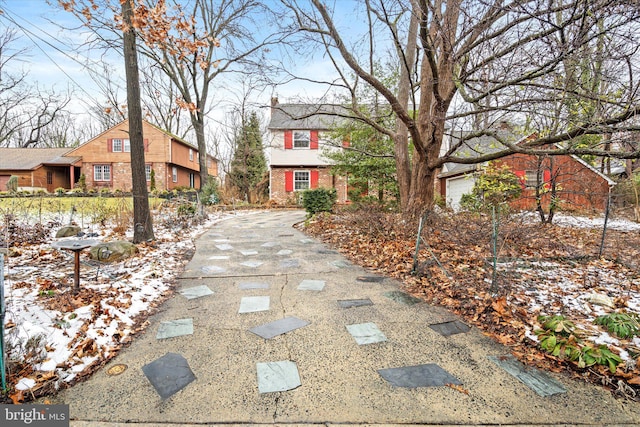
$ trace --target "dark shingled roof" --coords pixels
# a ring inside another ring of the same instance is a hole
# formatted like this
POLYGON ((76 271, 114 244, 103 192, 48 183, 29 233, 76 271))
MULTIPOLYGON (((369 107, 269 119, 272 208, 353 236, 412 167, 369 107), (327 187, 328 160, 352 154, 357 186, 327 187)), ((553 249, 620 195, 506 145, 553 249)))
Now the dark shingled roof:
POLYGON ((64 155, 72 150, 72 148, 0 148, 0 170, 32 170, 42 165, 69 166, 82 158, 78 157, 65 157, 64 155))
MULTIPOLYGON (((497 139, 490 135, 477 136, 464 141, 460 147, 454 152, 453 156, 464 158, 476 158, 486 154, 497 152, 505 149, 506 147, 500 143, 497 139)), ((460 174, 476 170, 478 165, 470 164, 446 163, 446 167, 447 171, 439 175, 440 177, 451 176, 460 174)), ((506 130, 495 131, 501 139, 515 144, 517 136, 506 130)), ((458 143, 460 139, 467 137, 473 132, 467 131, 460 131, 451 135, 451 144, 452 146, 458 143)))
POLYGON ((271 117, 268 128, 274 130, 328 130, 338 125, 348 117, 350 116, 350 111, 341 105, 325 104, 278 104, 272 105, 271 112, 271 117))

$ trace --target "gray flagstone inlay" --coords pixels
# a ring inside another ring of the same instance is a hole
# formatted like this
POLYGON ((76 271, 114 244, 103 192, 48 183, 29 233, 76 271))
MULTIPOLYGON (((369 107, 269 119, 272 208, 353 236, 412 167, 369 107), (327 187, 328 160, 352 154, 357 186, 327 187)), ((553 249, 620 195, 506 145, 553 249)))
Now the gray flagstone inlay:
POLYGON ((248 262, 244 262, 240 263, 240 265, 251 268, 256 268, 262 265, 263 263, 264 262, 256 261, 246 261, 248 262))
POLYGON ((297 288, 298 290, 313 291, 321 291, 323 290, 325 285, 325 281, 323 280, 312 280, 306 279, 301 281, 301 282, 297 288))
POLYGON ((186 335, 193 335, 193 321, 190 317, 186 319, 181 319, 170 321, 164 321, 160 323, 156 337, 158 340, 175 337, 186 335))
POLYGON ((229 256, 219 255, 215 255, 208 258, 210 260, 228 260, 230 258, 229 256))
POLYGON ((421 300, 401 291, 391 291, 385 293, 384 296, 396 302, 406 305, 413 305, 417 303, 421 302, 421 300))
POLYGON ((378 283, 382 282, 386 278, 379 276, 360 276, 355 279, 358 281, 363 282, 374 283, 378 283))
POLYGON ((247 313, 265 311, 269 311, 270 301, 270 296, 251 296, 249 297, 242 297, 239 310, 239 313, 247 313))
POLYGON ((280 262, 280 267, 283 268, 296 268, 300 266, 299 260, 297 259, 286 259, 280 262))
POLYGON ((239 289, 243 290, 258 289, 267 289, 269 288, 269 284, 267 283, 251 282, 242 282, 238 284, 239 288, 239 289))
POLYGON ((222 251, 226 251, 234 249, 233 248, 233 246, 229 244, 218 244, 220 245, 215 245, 217 249, 218 249, 222 251))
POLYGON ((455 334, 464 333, 468 332, 471 328, 469 326, 458 320, 453 321, 428 325, 431 329, 444 336, 450 336, 455 334))
POLYGON ((260 246, 263 247, 268 248, 277 246, 279 244, 276 242, 266 242, 260 246))
POLYGON ((291 316, 252 328, 249 331, 266 339, 270 339, 280 335, 308 325, 310 322, 291 316))
POLYGON ((183 289, 178 292, 188 299, 193 299, 205 296, 211 295, 214 293, 209 287, 205 285, 204 285, 183 289))
POLYGON ((182 355, 175 353, 168 353, 163 356, 148 364, 142 367, 142 371, 153 386, 162 399, 166 399, 182 389, 196 379, 186 360, 182 355))
POLYGON ((374 305, 373 304, 373 302, 368 298, 366 299, 356 299, 342 300, 338 300, 338 303, 341 308, 349 308, 374 305))
POLYGON ((291 361, 280 361, 276 362, 257 363, 257 376, 259 393, 266 393, 286 391, 294 389, 301 386, 301 382, 298 370, 296 364, 291 361))
POLYGON ((539 395, 545 397, 551 396, 556 394, 567 393, 563 385, 544 372, 533 368, 529 368, 525 366, 512 356, 508 355, 499 357, 493 356, 487 356, 492 362, 523 383, 539 395))
POLYGON ((358 345, 370 344, 387 341, 386 337, 373 322, 360 324, 348 325, 346 327, 349 332, 354 338, 358 345))
POLYGON ((292 250, 286 249, 282 249, 275 254, 279 256, 285 256, 290 255, 294 252, 292 250))
POLYGON ((226 270, 225 268, 217 266, 205 266, 201 268, 201 272, 202 271, 207 274, 220 274, 225 272, 226 270))
POLYGON ((308 239, 304 238, 306 239, 301 239, 300 242, 304 244, 308 244, 315 243, 315 240, 311 239, 308 239))
POLYGON ((343 260, 335 260, 337 261, 332 261, 328 263, 330 265, 337 268, 347 268, 351 266, 351 264, 350 263, 343 260))
POLYGON ((446 371, 436 364, 426 364, 421 365, 395 368, 383 369, 377 371, 383 378, 394 386, 411 388, 422 387, 429 387, 444 386, 448 384, 459 385, 463 384, 459 380, 451 375, 446 371))
POLYGON ((239 252, 244 256, 248 256, 257 255, 258 253, 258 251, 254 250, 240 250, 239 252))

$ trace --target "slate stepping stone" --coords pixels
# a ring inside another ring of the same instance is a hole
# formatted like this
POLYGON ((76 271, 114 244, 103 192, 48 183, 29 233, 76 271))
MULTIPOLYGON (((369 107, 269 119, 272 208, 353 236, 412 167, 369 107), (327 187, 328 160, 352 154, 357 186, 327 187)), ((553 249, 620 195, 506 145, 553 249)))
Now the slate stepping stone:
POLYGON ((269 248, 274 247, 278 245, 278 243, 274 242, 266 242, 260 246, 262 247, 269 248))
POLYGON ((250 256, 257 255, 258 253, 258 251, 252 250, 240 250, 239 252, 244 256, 250 256))
POLYGON ((311 291, 321 291, 324 289, 325 285, 325 281, 321 280, 314 280, 304 279, 306 280, 302 280, 297 288, 298 290, 311 291))
POLYGON ((373 305, 373 303, 370 299, 366 298, 368 299, 356 299, 342 300, 338 300, 338 303, 341 308, 351 308, 365 306, 369 306, 373 305))
POLYGON ((162 399, 166 399, 182 389, 196 379, 186 360, 182 355, 175 353, 168 353, 158 359, 142 367, 142 371, 153 386, 162 399))
POLYGON ((257 261, 246 261, 248 262, 244 262, 240 263, 240 265, 251 268, 257 268, 263 264, 263 262, 257 261))
POLYGON ((239 310, 239 313, 248 313, 255 312, 268 311, 270 306, 270 296, 252 296, 250 297, 242 297, 239 310))
POLYGON ((566 393, 564 386, 546 373, 533 368, 526 367, 511 355, 506 356, 488 356, 488 359, 514 377, 526 385, 537 394, 544 397, 551 396, 557 394, 566 393))
POLYGON ((283 268, 296 268, 300 266, 299 260, 297 259, 287 259, 280 262, 280 267, 283 268))
POLYGON ((371 283, 379 283, 383 281, 384 281, 384 277, 378 276, 358 276, 356 279, 357 281, 371 283))
POLYGON ((260 289, 267 289, 269 288, 269 284, 267 283, 251 282, 243 282, 239 283, 239 289, 243 290, 260 289))
POLYGON ((220 245, 216 245, 216 249, 217 248, 222 251, 228 251, 233 249, 233 246, 229 244, 218 244, 220 245))
POLYGON ((320 249, 316 251, 319 254, 337 255, 340 253, 334 250, 324 249, 320 249))
POLYGON ((449 336, 461 333, 466 333, 471 329, 468 325, 458 320, 453 321, 428 325, 431 329, 444 336, 449 336))
POLYGON ((370 344, 387 341, 386 337, 373 322, 360 324, 348 325, 346 327, 349 332, 354 338, 358 345, 370 344))
POLYGON ((156 337, 158 340, 181 336, 193 334, 193 320, 190 318, 186 319, 181 319, 170 321, 163 321, 160 325, 156 337))
POLYGON ((290 255, 294 252, 292 250, 284 249, 277 252, 276 255, 281 256, 285 256, 290 255))
POLYGON ((437 364, 426 364, 422 365, 384 369, 378 370, 378 373, 388 382, 397 387, 415 388, 420 387, 431 387, 444 386, 448 384, 459 385, 463 384, 459 380, 451 375, 437 364))
POLYGON ((331 266, 338 268, 346 268, 351 267, 351 264, 345 261, 341 260, 336 260, 338 261, 332 261, 328 263, 331 266))
POLYGON ((231 257, 227 256, 215 255, 208 258, 210 260, 227 260, 231 257))
POLYGON ((384 296, 396 302, 406 305, 413 305, 417 303, 421 302, 421 300, 403 292, 399 291, 392 291, 384 293, 384 296))
POLYGON ((271 339, 275 337, 308 325, 310 322, 291 316, 279 320, 261 325, 250 329, 249 331, 265 339, 271 339))
POLYGON ((179 293, 189 300, 211 295, 214 293, 209 287, 205 285, 200 285, 202 286, 198 286, 185 289, 179 291, 179 293))
POLYGON ((295 235, 293 234, 279 234, 278 237, 292 237, 295 235))
POLYGON ((231 241, 227 238, 218 238, 220 239, 215 239, 214 242, 219 243, 225 243, 231 241))
POLYGON ((201 268, 201 271, 207 274, 221 274, 227 271, 226 270, 226 269, 222 267, 216 266, 206 266, 201 268))
POLYGON ((277 362, 257 363, 257 370, 258 388, 260 394, 293 390, 302 385, 296 363, 289 361, 279 361, 277 362))
POLYGON ((304 244, 310 244, 315 243, 315 240, 311 239, 301 239, 300 242, 304 244))

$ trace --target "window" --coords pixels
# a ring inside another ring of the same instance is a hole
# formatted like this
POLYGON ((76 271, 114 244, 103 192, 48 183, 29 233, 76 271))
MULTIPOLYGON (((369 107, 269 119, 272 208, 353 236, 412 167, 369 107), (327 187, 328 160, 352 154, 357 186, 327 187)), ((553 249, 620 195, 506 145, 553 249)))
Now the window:
POLYGON ((52 185, 53 183, 53 172, 51 171, 47 171, 46 176, 46 180, 48 185, 52 185))
POLYGON ((130 152, 130 140, 128 139, 112 139, 111 142, 111 151, 116 152, 130 152))
POLYGON ((172 180, 174 183, 178 181, 178 172, 177 167, 172 167, 172 180))
POLYGON ((193 149, 189 148, 189 160, 192 161, 193 161, 194 157, 193 153, 193 149))
POLYGON ((190 173, 189 176, 189 184, 190 188, 195 188, 195 175, 194 173, 190 173))
POLYGON ((146 163, 145 168, 146 181, 151 181, 151 173, 152 169, 151 165, 147 164, 146 163))
POLYGON ((94 181, 110 181, 111 179, 111 170, 110 165, 94 165, 94 181))
POLYGON ((294 131, 293 134, 293 148, 310 148, 310 132, 308 131, 294 131))
POLYGON ((305 190, 310 188, 310 171, 294 171, 294 190, 296 191, 301 190, 305 190))
POLYGON ((525 173, 525 181, 524 183, 526 188, 536 188, 538 184, 537 171, 533 170, 526 170, 525 173))

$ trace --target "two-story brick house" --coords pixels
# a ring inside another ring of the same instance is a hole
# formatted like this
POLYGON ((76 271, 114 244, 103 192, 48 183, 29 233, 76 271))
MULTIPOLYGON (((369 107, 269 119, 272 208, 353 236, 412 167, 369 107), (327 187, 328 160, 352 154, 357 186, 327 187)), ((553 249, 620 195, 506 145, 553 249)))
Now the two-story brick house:
POLYGON ((268 127, 269 133, 270 161, 270 199, 279 203, 297 203, 300 192, 310 188, 336 188, 339 203, 344 203, 348 201, 346 177, 331 175, 330 164, 322 155, 323 149, 342 149, 329 141, 328 132, 342 121, 347 112, 344 108, 338 105, 300 104, 279 104, 277 97, 271 100, 271 115, 268 127))
MULTIPOLYGON (((80 158, 80 173, 84 174, 87 188, 92 189, 109 188, 107 189, 130 191, 132 187, 131 174, 129 131, 128 121, 125 120, 83 144, 65 155, 80 158)), ((199 188, 200 181, 199 170, 199 154, 196 147, 181 139, 145 121, 143 125, 144 146, 147 181, 150 182, 152 169, 154 171, 157 190, 169 190, 179 187, 199 188)), ((209 175, 218 176, 217 160, 209 155, 207 161, 209 175)), ((75 176, 73 182, 77 185, 79 176, 75 176)))

